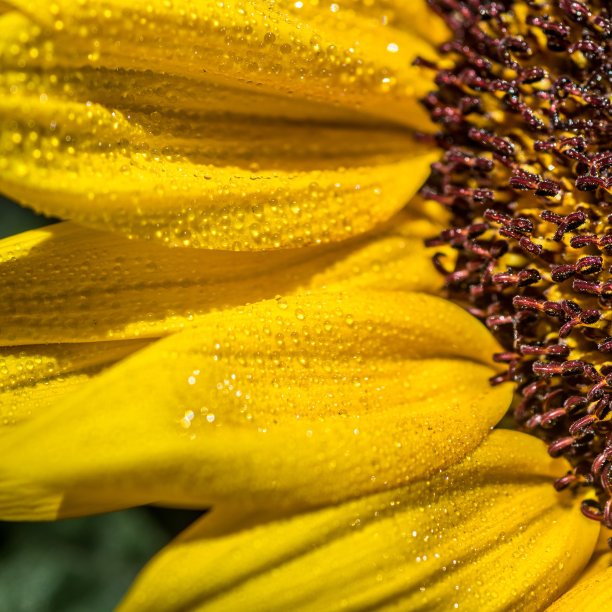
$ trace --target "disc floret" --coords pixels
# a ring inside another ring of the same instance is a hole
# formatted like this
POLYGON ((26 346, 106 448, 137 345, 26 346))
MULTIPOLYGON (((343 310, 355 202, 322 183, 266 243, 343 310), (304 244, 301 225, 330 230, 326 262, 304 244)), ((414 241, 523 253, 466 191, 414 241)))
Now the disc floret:
POLYGON ((612 54, 612 18, 608 1, 594 0, 587 4, 570 0, 483 1, 429 0, 431 7, 446 21, 454 38, 440 47, 440 64, 422 63, 437 71, 437 89, 423 100, 439 130, 434 142, 445 151, 422 194, 446 205, 452 213, 452 226, 428 243, 433 246, 451 245, 458 253, 452 268, 440 253, 433 260, 446 279, 446 293, 484 321, 506 349, 494 357, 508 368, 491 382, 514 381, 519 398, 512 410, 519 427, 547 440, 551 456, 566 456, 574 469, 555 483, 555 487, 593 486, 597 498, 583 503, 583 513, 612 527, 612 54))

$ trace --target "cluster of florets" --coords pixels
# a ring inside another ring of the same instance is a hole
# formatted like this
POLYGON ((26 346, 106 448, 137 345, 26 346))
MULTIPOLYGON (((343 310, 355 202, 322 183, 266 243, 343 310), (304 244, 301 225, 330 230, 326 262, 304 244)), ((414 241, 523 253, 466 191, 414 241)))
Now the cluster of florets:
POLYGON ((512 412, 519 426, 547 440, 551 456, 566 456, 574 469, 556 482, 556 487, 593 486, 599 499, 583 503, 583 513, 612 527, 612 124, 612 15, 608 0, 594 0, 586 4, 570 0, 483 1, 429 0, 431 7, 443 17, 453 34, 453 40, 441 46, 440 65, 420 61, 435 70, 438 89, 423 100, 439 130, 434 139, 444 152, 422 194, 446 205, 452 213, 452 227, 428 242, 432 245, 451 245, 458 252, 454 263, 438 253, 434 262, 445 276, 448 295, 483 320, 507 350, 494 357, 508 368, 491 382, 514 381, 518 395, 512 412))

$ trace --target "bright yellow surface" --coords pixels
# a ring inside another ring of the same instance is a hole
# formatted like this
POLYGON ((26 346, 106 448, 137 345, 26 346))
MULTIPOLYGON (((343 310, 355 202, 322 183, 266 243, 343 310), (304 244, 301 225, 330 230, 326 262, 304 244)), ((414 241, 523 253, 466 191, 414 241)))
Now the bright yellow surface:
POLYGON ((498 430, 459 464, 426 480, 278 521, 264 522, 243 529, 243 519, 217 530, 214 525, 223 508, 202 519, 155 557, 139 578, 119 610, 125 612, 168 610, 247 610, 251 612, 393 610, 539 610, 565 589, 586 563, 597 540, 598 524, 585 520, 579 509, 580 500, 554 491, 551 482, 569 468, 563 460, 550 460, 541 441, 521 433, 498 430))
POLYGON ((603 612, 609 610, 612 604, 612 567, 609 567, 591 576, 586 580, 580 582, 546 610, 546 612, 603 612))
POLYGON ((47 409, 62 398, 74 392, 102 370, 148 344, 149 340, 128 340, 130 341, 40 345, 0 348, 0 430, 5 426, 12 426, 45 413, 47 409))
POLYGON ((369 3, 352 0, 323 4, 250 0, 226 2, 179 0, 99 0, 17 1, 9 3, 20 10, 0 16, 0 191, 37 210, 91 226, 170 245, 231 250, 265 250, 334 242, 366 231, 398 211, 421 186, 438 154, 435 148, 415 141, 411 128, 430 129, 418 101, 432 86, 421 69, 411 65, 416 55, 433 56, 432 46, 418 34, 427 28, 439 39, 442 31, 420 1, 407 8, 398 2, 369 3))
MULTIPOLYGON (((585 570, 581 575, 577 585, 587 582, 596 575, 600 574, 605 570, 612 567, 612 550, 608 543, 608 539, 612 537, 612 531, 607 528, 602 524, 597 545, 588 565, 585 570)), ((612 592, 610 596, 612 602, 612 592)))
POLYGON ((160 337, 200 323, 208 312, 269 298, 325 288, 337 291, 348 291, 358 288, 438 292, 444 279, 433 267, 431 260, 434 250, 424 248, 423 239, 434 235, 443 228, 433 217, 442 221, 444 216, 434 203, 413 199, 410 208, 393 217, 389 222, 370 234, 334 245, 260 253, 238 253, 169 248, 143 241, 132 241, 116 234, 87 229, 71 223, 58 224, 29 232, 0 241, 0 295, 8 296, 0 302, 1 344, 10 345, 160 337))
POLYGON ((488 360, 498 347, 483 325, 452 303, 423 294, 354 290, 347 294, 323 293, 264 301, 207 315, 198 327, 170 336, 128 357, 28 422, 2 431, 3 460, 0 466, 0 513, 3 518, 32 519, 65 517, 154 502, 202 507, 219 504, 280 514, 377 491, 430 474, 461 459, 479 443, 502 416, 510 402, 511 386, 490 387, 488 379, 495 371, 488 360))

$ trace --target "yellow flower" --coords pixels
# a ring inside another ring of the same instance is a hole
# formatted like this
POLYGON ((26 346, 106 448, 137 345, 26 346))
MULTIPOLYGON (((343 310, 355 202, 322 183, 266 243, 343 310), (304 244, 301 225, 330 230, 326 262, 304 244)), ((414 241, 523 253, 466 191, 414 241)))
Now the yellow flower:
MULTIPOLYGON (((513 386, 488 384, 499 371, 491 358, 501 348, 483 326, 459 307, 434 295, 442 287, 422 240, 442 230, 445 217, 432 203, 414 196, 439 153, 412 133, 432 128, 417 101, 431 86, 414 57, 435 60, 434 46, 447 32, 421 2, 347 0, 339 3, 250 1, 220 2, 91 0, 36 3, 16 1, 0 3, 0 120, 0 189, 37 210, 73 220, 0 242, 0 312, 2 322, 0 512, 4 519, 54 519, 151 503, 213 509, 153 560, 122 604, 122 610, 181 610, 542 609, 571 586, 593 554, 600 527, 580 515, 581 496, 569 490, 557 494, 551 484, 570 469, 565 459, 551 459, 540 441, 519 432, 491 431, 509 406, 513 386)), ((608 592, 598 573, 580 592, 608 592)), ((610 563, 604 552, 593 561, 597 570, 610 563)))

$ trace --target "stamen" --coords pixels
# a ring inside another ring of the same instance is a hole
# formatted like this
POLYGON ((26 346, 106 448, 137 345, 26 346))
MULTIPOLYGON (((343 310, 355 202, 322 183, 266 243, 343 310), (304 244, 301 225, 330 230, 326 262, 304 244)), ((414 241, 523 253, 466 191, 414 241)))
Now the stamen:
MULTIPOLYGON (((508 369, 490 380, 494 384, 513 380, 520 399, 512 410, 517 426, 546 440, 551 456, 565 456, 573 469, 554 484, 557 489, 592 487, 597 498, 582 503, 583 514, 612 528, 612 260, 612 8, 607 0, 593 0, 587 4, 573 0, 469 0, 428 0, 430 7, 446 21, 455 38, 440 47, 444 67, 436 72, 438 91, 429 93, 423 102, 439 129, 434 141, 445 151, 422 194, 449 207, 453 226, 428 242, 432 246, 450 245, 458 252, 453 270, 439 253, 433 261, 445 278, 448 296, 465 305, 469 312, 482 319, 505 349, 493 358, 508 369)), ((431 62, 419 61, 421 65, 437 70, 431 62)))

